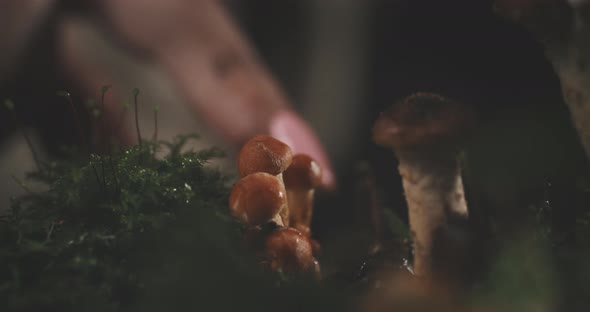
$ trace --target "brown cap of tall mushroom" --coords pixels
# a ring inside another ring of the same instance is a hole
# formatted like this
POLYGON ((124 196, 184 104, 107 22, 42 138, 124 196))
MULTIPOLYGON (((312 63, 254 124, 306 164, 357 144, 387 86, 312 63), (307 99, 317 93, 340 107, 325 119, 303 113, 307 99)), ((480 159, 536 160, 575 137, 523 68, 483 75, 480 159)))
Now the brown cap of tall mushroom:
POLYGON ((273 271, 282 271, 288 273, 311 272, 317 267, 312 252, 312 247, 308 239, 296 229, 285 227, 287 228, 279 228, 269 235, 266 240, 265 249, 265 256, 270 266, 273 271))
POLYGON ((296 154, 293 158, 291 166, 283 173, 283 177, 287 192, 288 203, 290 212, 290 224, 295 227, 298 225, 310 226, 313 208, 313 198, 315 190, 321 183, 322 179, 322 171, 318 163, 309 156, 304 154, 296 154))
POLYGON ((289 167, 292 161, 292 151, 290 147, 281 141, 269 135, 256 135, 245 143, 239 153, 238 158, 238 170, 241 177, 256 172, 265 172, 275 176, 279 175, 289 167))
POLYGON ((373 138, 376 143, 393 149, 399 161, 399 171, 403 181, 404 192, 409 210, 409 218, 414 247, 414 272, 419 275, 427 275, 431 273, 432 265, 432 251, 435 232, 446 226, 448 216, 467 218, 467 210, 459 164, 457 158, 462 135, 474 122, 474 115, 468 106, 445 98, 439 95, 427 93, 418 93, 407 97, 400 102, 395 104, 378 118, 373 128, 373 138))
POLYGON ((458 102, 452 101, 439 95, 430 93, 416 93, 393 105, 379 116, 373 127, 373 141, 379 145, 396 148, 405 148, 441 145, 456 141, 457 137, 472 126, 474 119, 473 111, 467 106, 458 102))
POLYGON ((281 225, 283 225, 277 215, 286 206, 286 195, 282 184, 277 177, 267 173, 261 172, 256 172, 240 179, 234 186, 231 192, 229 203, 231 214, 235 217, 250 225, 259 225, 274 220, 281 225))

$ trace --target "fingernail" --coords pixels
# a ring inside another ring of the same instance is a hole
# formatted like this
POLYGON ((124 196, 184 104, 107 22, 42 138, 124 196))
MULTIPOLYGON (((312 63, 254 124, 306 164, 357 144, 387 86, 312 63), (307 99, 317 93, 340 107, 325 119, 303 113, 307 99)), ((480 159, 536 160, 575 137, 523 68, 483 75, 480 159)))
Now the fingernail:
POLYGON ((322 181, 323 187, 329 190, 333 190, 336 186, 335 176, 326 153, 311 127, 300 117, 294 112, 287 110, 282 110, 277 113, 271 118, 270 125, 270 135, 271 135, 289 145, 292 149, 294 154, 299 153, 307 154, 318 162, 322 168, 322 181))

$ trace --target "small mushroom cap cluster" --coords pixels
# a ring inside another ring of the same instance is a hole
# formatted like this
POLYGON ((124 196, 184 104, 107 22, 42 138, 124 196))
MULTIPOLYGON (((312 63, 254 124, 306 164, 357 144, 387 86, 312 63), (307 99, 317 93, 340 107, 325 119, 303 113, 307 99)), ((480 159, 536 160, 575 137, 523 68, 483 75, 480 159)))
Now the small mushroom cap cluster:
MULTIPOLYGON (((232 215, 249 226, 245 233, 245 239, 250 247, 254 248, 264 258, 263 263, 267 263, 271 270, 290 273, 307 272, 319 274, 317 261, 314 257, 314 250, 319 248, 317 242, 311 240, 309 227, 298 225, 300 217, 294 219, 293 227, 289 227, 290 213, 288 194, 298 198, 310 198, 308 192, 313 192, 313 188, 321 184, 321 171, 317 163, 307 155, 293 155, 290 147, 284 143, 271 136, 265 135, 257 135, 244 144, 238 155, 238 170, 241 178, 234 186, 230 195, 229 206, 232 215)), ((294 216, 304 215, 311 217, 311 213, 299 212, 300 209, 305 210, 308 206, 301 207, 294 216)))
POLYGON ((382 113, 376 121, 373 128, 373 139, 376 144, 398 149, 402 148, 421 147, 447 143, 455 140, 458 135, 470 128, 475 117, 469 106, 450 100, 437 94, 425 93, 416 93, 405 98, 382 113))

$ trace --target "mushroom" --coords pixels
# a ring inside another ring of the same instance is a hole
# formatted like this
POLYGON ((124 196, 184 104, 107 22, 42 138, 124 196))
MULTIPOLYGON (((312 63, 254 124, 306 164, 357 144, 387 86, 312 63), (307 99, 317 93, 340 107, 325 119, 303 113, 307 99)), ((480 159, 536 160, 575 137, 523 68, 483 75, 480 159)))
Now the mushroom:
POLYGON ((468 129, 473 120, 473 113, 468 107, 435 94, 425 93, 418 93, 409 96, 394 105, 380 115, 373 127, 373 138, 376 144, 392 148, 400 162, 398 168, 403 181, 403 186, 409 211, 409 221, 413 240, 414 262, 414 271, 416 275, 430 275, 432 271, 432 254, 433 244, 436 233, 444 228, 449 217, 467 218, 468 213, 465 199, 460 167, 457 158, 460 147, 462 132, 468 129))
POLYGON ((320 167, 317 162, 313 160, 310 156, 303 154, 297 154, 293 156, 292 163, 283 175, 284 181, 286 187, 288 204, 290 213, 289 217, 291 226, 296 228, 305 234, 309 234, 309 228, 311 224, 313 209, 313 201, 315 190, 321 183, 322 179, 322 172, 320 167))
MULTIPOLYGON (((280 183, 283 190, 285 189, 282 174, 291 164, 292 160, 292 152, 290 147, 286 144, 269 135, 256 135, 245 143, 239 153, 238 158, 238 167, 239 175, 242 177, 258 172, 264 172, 276 176, 280 183)), ((286 205, 280 210, 280 215, 283 225, 288 226, 289 217, 289 210, 286 205)))
POLYGON ((261 225, 272 220, 282 226, 282 219, 278 217, 279 212, 284 209, 287 203, 284 187, 277 177, 267 173, 261 172, 256 172, 240 179, 234 186, 231 192, 229 202, 230 210, 232 215, 251 226, 261 225))
POLYGON ((292 273, 313 272, 319 268, 319 265, 313 256, 312 246, 308 238, 296 229, 285 227, 277 229, 266 238, 265 249, 265 256, 272 271, 281 271, 287 273, 292 273))

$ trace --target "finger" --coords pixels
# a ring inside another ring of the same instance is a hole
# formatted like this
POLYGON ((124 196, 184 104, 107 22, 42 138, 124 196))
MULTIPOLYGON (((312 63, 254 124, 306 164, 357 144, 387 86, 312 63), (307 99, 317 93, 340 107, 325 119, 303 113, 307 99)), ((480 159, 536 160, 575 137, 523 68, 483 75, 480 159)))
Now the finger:
POLYGON ((298 115, 291 111, 285 110, 275 114, 270 121, 269 130, 271 135, 286 143, 293 149, 294 153, 298 153, 307 154, 318 162, 322 169, 322 183, 324 187, 329 190, 335 188, 336 180, 332 170, 330 162, 321 144, 308 124, 298 115))
POLYGON ((207 62, 202 59, 190 57, 182 57, 183 54, 196 55, 188 51, 178 51, 165 56, 172 76, 196 111, 209 125, 217 130, 227 140, 239 145, 255 134, 266 133, 273 135, 291 146, 295 153, 305 153, 317 160, 323 166, 323 184, 328 188, 333 188, 335 184, 335 178, 328 158, 320 142, 311 127, 299 116, 289 108, 286 99, 268 74, 259 69, 253 64, 242 64, 236 63, 229 74, 225 77, 217 77, 209 68, 207 62))
MULTIPOLYGON (((199 115, 228 140, 240 145, 251 136, 261 133, 268 133, 284 141, 291 146, 295 153, 306 153, 318 161, 324 169, 323 184, 329 188, 334 187, 335 181, 330 163, 323 148, 314 132, 306 122, 289 108, 288 101, 271 76, 257 60, 244 41, 238 40, 230 42, 210 42, 206 45, 197 44, 184 46, 180 49, 169 48, 162 51, 160 56, 175 81, 199 115)), ((217 12, 219 19, 206 26, 213 27, 212 31, 225 28, 215 26, 225 21, 222 12, 217 12)), ((221 33, 214 38, 223 38, 225 34, 221 33)), ((226 38, 234 37, 227 34, 226 38)))

